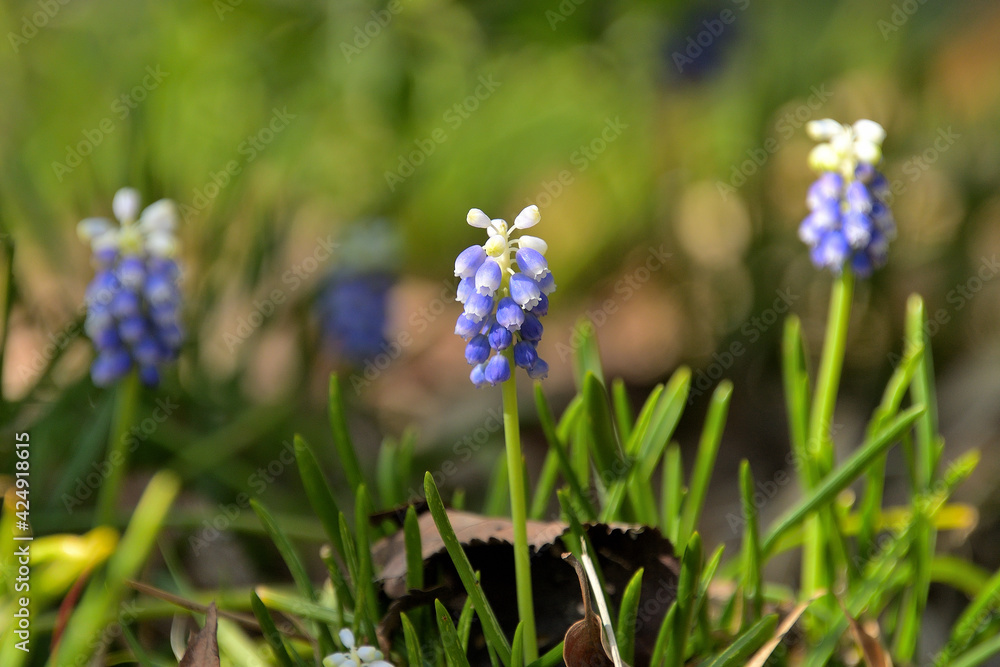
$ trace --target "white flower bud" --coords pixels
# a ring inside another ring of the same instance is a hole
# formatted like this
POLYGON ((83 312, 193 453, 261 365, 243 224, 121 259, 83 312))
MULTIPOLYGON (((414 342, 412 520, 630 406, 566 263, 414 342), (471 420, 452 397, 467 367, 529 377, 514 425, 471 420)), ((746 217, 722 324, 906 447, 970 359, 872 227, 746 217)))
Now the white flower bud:
POLYGON ((176 226, 178 215, 177 209, 175 203, 169 199, 161 199, 151 204, 143 210, 139 223, 141 229, 148 233, 160 231, 173 231, 176 226))
POLYGON ((858 140, 872 143, 880 146, 883 142, 886 136, 886 132, 880 124, 874 121, 866 119, 862 119, 855 122, 853 126, 854 133, 858 140))
POLYGON ((520 229, 525 229, 535 226, 540 220, 540 213, 538 207, 535 205, 530 205, 522 210, 515 219, 514 223, 514 227, 520 229))
POLYGON ((137 190, 130 188, 122 188, 117 191, 114 196, 112 206, 115 217, 123 223, 135 221, 139 211, 140 201, 140 196, 137 190))
POLYGON ((545 255, 548 247, 546 242, 542 239, 538 237, 527 235, 523 235, 518 238, 518 244, 520 248, 530 248, 540 253, 540 254, 545 255))
POLYGON ((827 141, 844 131, 843 126, 835 120, 828 118, 827 119, 817 120, 808 122, 806 126, 806 132, 813 140, 820 141, 827 141))
POLYGON ((477 208, 471 208, 467 215, 467 223, 471 226, 478 228, 487 228, 490 224, 490 218, 481 210, 477 208))

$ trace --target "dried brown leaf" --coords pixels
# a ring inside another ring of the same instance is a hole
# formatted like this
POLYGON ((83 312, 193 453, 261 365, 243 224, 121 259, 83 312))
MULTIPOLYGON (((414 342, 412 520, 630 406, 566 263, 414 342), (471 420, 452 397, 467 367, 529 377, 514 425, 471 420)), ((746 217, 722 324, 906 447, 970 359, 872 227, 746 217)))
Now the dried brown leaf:
POLYGON ((199 632, 189 641, 187 649, 179 664, 179 667, 220 667, 220 659, 217 641, 217 610, 213 601, 208 607, 205 624, 199 632))

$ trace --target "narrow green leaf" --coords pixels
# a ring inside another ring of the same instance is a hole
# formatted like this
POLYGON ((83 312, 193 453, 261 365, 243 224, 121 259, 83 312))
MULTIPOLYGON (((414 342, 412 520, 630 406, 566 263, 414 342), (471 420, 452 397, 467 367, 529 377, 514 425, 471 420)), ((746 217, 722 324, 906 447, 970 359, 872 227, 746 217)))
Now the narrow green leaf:
POLYGON ((458 620, 457 631, 463 652, 467 655, 469 647, 469 640, 474 612, 474 608, 472 604, 471 598, 467 597, 458 620))
POLYGON ((778 519, 776 523, 762 543, 761 550, 765 558, 769 555, 777 540, 784 532, 796 525, 809 514, 829 502, 841 491, 852 483, 876 457, 885 451, 898 439, 905 429, 909 428, 923 411, 923 406, 915 406, 903 412, 884 429, 877 438, 868 441, 855 451, 849 459, 824 479, 811 493, 778 519))
POLYGON ((700 579, 703 557, 701 538, 698 533, 693 532, 681 560, 681 564, 676 603, 677 609, 669 642, 666 648, 663 665, 667 667, 679 667, 685 663, 685 656, 697 591, 700 579))
POLYGON ((661 453, 672 437, 685 407, 690 388, 691 376, 690 368, 681 367, 676 370, 667 383, 663 391, 663 396, 651 419, 650 424, 638 446, 641 479, 647 482, 651 479, 661 453))
POLYGON ((681 451, 678 443, 671 443, 666 450, 662 477, 661 500, 661 523, 660 527, 663 533, 672 543, 676 544, 680 523, 682 502, 684 495, 683 468, 681 451))
POLYGON ((561 429, 556 427, 550 407, 539 382, 535 382, 535 396, 536 408, 541 426, 550 450, 557 456, 560 472, 567 483, 575 500, 586 512, 588 520, 596 518, 597 513, 584 490, 580 480, 570 462, 565 443, 567 438, 558 432, 563 429, 568 433, 575 425, 583 408, 582 399, 571 402, 564 413, 560 421, 561 429))
POLYGON ((467 657, 462 648, 458 634, 447 610, 439 600, 435 598, 435 614, 445 654, 451 667, 470 667, 467 657))
POLYGON ((593 374, 603 385, 604 381, 603 372, 596 337, 594 324, 588 318, 580 318, 574 328, 571 338, 575 352, 573 359, 574 374, 578 384, 578 390, 582 390, 585 376, 589 373, 593 374))
POLYGON ((682 512, 678 541, 675 545, 679 549, 683 549, 688 538, 696 529, 707 493, 712 471, 714 467, 726 420, 733 387, 731 382, 723 381, 717 387, 713 394, 701 437, 697 454, 682 512))
POLYGON ((424 664, 423 659, 420 639, 413 624, 405 612, 400 612, 400 618, 404 636, 404 641, 407 654, 407 664, 420 667, 424 664))
POLYGON ((333 625, 339 628, 346 627, 347 623, 344 619, 345 609, 353 609, 355 605, 354 597, 350 590, 346 579, 332 550, 327 544, 320 548, 320 555, 329 573, 335 599, 335 609, 337 613, 338 619, 333 625))
POLYGON ((523 667, 524 663, 524 648, 523 623, 519 622, 516 627, 512 644, 512 662, 511 667, 523 667))
POLYGON ((529 667, 555 667, 562 664, 563 660, 563 642, 561 641, 546 653, 530 664, 529 667))
POLYGON ((633 426, 633 416, 625 382, 619 377, 612 380, 611 393, 616 425, 622 441, 627 442, 630 437, 633 426))
POLYGON ((1000 635, 995 635, 977 646, 955 657, 951 662, 947 663, 950 667, 975 667, 983 663, 990 658, 1000 653, 1000 635))
POLYGON ((256 593, 251 592, 251 607, 254 614, 260 624, 262 633, 275 659, 281 667, 297 667, 288 652, 281 634, 278 630, 269 612, 256 593))
POLYGON ((509 667, 511 663, 511 649, 489 604, 477 580, 467 557, 460 544, 448 518, 447 513, 432 475, 428 472, 425 476, 425 491, 427 503, 441 538, 450 556, 469 597, 472 601, 483 628, 484 635, 497 653, 503 663, 509 667))
POLYGON ((422 590, 424 585, 423 570, 422 543, 417 515, 414 506, 408 506, 404 521, 404 541, 406 553, 407 571, 406 579, 408 590, 422 590))
POLYGON ((786 319, 783 332, 782 351, 783 362, 782 366, 784 389, 792 449, 799 464, 804 482, 804 491, 812 488, 818 479, 806 446, 808 437, 809 383, 808 374, 805 368, 805 358, 801 333, 801 324, 798 316, 792 315, 786 319))
MULTIPOLYGON (((558 455, 551 447, 547 453, 541 469, 528 512, 528 518, 538 520, 544 517, 550 500, 554 491, 560 467, 558 455)), ((501 510, 491 514, 495 516, 507 513, 506 505, 507 501, 506 495, 500 494, 504 504, 501 510)), ((489 511, 484 508, 484 513, 490 515, 489 511)))
POLYGON ((740 484, 743 516, 745 522, 743 534, 743 586, 745 609, 743 625, 755 621, 760 617, 763 607, 763 598, 758 518, 758 509, 753 499, 755 488, 754 478, 748 461, 744 458, 740 467, 740 484))
POLYGON ((633 576, 623 593, 615 635, 617 640, 620 654, 623 661, 628 664, 632 663, 634 654, 636 625, 642 584, 643 568, 639 568, 633 576))
POLYGON ((773 634, 777 626, 779 618, 777 614, 769 614, 758 621, 744 632, 723 652, 709 661, 705 667, 737 667, 745 664, 750 655, 764 644, 773 634))
POLYGON ((615 432, 607 392, 598 377, 591 372, 584 377, 584 387, 583 392, 585 404, 584 421, 587 425, 594 462, 598 469, 599 477, 603 480, 610 481, 623 475, 626 469, 618 439, 615 432))
MULTIPOLYGON (((269 537, 275 545, 282 557, 301 595, 309 602, 316 602, 318 598, 316 591, 297 551, 291 543, 287 536, 264 505, 258 499, 251 499, 250 504, 260 521, 269 537)), ((331 653, 334 647, 333 638, 325 624, 314 623, 314 631, 322 649, 331 653)))
POLYGON ((393 437, 386 436, 383 440, 377 454, 376 467, 376 484, 377 498, 385 508, 403 504, 403 499, 398 493, 397 475, 399 446, 393 437))
MULTIPOLYGON (((371 555, 371 528, 368 518, 372 512, 371 502, 365 484, 357 486, 355 510, 355 529, 356 551, 358 562, 358 578, 355 582, 356 589, 364 592, 363 598, 364 604, 363 608, 355 609, 355 614, 363 614, 368 622, 370 628, 376 628, 380 620, 380 615, 378 611, 378 600, 374 578, 374 567, 371 555)), ((374 639, 374 635, 370 635, 370 639, 374 639)))
POLYGON ((675 626, 678 607, 676 600, 670 607, 662 622, 655 641, 650 663, 652 665, 665 665, 665 661, 667 648, 671 641, 673 630, 675 626))
POLYGON ((363 478, 355 449, 348 428, 346 418, 346 411, 340 382, 336 373, 331 373, 329 388, 329 418, 335 449, 347 479, 352 495, 356 494, 358 488, 363 482, 363 478))
POLYGON ((344 551, 338 518, 340 512, 334 499, 332 491, 319 466, 318 460, 307 442, 300 435, 295 435, 294 440, 295 454, 300 475, 308 499, 313 510, 319 519, 328 538, 338 553, 343 557, 344 551))

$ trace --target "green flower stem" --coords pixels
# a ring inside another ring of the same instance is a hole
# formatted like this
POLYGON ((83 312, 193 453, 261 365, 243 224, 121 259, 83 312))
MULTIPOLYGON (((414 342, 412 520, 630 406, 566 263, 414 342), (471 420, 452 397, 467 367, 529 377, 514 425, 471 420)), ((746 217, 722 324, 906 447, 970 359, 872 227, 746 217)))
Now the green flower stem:
POLYGON ((105 462, 110 468, 100 487, 98 494, 95 521, 95 525, 113 525, 115 510, 123 478, 126 470, 129 451, 129 431, 134 423, 139 399, 140 385, 137 371, 133 370, 117 384, 112 425, 105 462))
MULTIPOLYGON (((834 460, 831 427, 845 351, 848 325, 853 297, 854 275, 846 266, 833 283, 825 339, 809 422, 809 433, 806 449, 817 478, 822 480, 833 468, 834 460)), ((832 535, 825 535, 821 517, 815 516, 808 520, 806 526, 807 537, 803 549, 803 567, 802 596, 809 597, 815 591, 829 585, 824 576, 828 541, 822 538, 834 539, 832 535)))
POLYGON ((513 346, 504 351, 511 368, 511 377, 502 384, 503 416, 514 538, 514 558, 518 609, 523 631, 524 657, 525 665, 537 659, 537 642, 533 606, 533 597, 530 567, 530 558, 526 528, 527 514, 524 472, 520 441, 515 366, 513 358, 513 346))
POLYGON ((848 326, 853 297, 854 277, 850 270, 846 267, 833 283, 824 345, 810 417, 808 448, 812 456, 819 464, 820 479, 829 473, 833 466, 833 450, 830 432, 845 351, 848 326))

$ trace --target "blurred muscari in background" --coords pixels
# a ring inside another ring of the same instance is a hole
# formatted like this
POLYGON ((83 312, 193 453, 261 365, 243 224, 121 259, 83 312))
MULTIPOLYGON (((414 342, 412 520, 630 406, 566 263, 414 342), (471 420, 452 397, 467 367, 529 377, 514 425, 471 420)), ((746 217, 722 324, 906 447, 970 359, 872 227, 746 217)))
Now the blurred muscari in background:
MULTIPOLYGON (((808 120, 872 118, 888 131, 883 167, 898 228, 891 264, 858 285, 835 439, 853 443, 900 355, 905 297, 916 290, 926 298, 949 454, 979 446, 987 456, 957 499, 980 507, 980 526, 964 546, 947 544, 993 570, 1000 563, 996 451, 1000 448, 1000 264, 1000 7, 978 2, 600 2, 497 3, 420 0, 393 2, 171 2, 35 3, 0 2, 0 199, 0 234, 17 239, 14 293, 2 378, 4 432, 32 432, 36 532, 81 531, 91 524, 73 501, 92 503, 85 480, 103 451, 113 398, 90 382, 91 347, 82 334, 91 251, 75 237, 80 218, 111 215, 112 195, 123 186, 137 187, 146 202, 169 196, 178 204, 186 339, 177 364, 137 409, 140 420, 166 398, 171 418, 137 435, 121 514, 155 469, 175 469, 183 479, 183 500, 171 517, 178 551, 196 584, 258 583, 276 557, 241 498, 262 493, 300 539, 320 539, 314 523, 300 514, 298 480, 273 464, 292 431, 323 441, 328 371, 342 368, 356 439, 374 454, 379 436, 413 424, 420 435, 415 469, 437 471, 440 486, 475 493, 502 453, 495 390, 472 391, 453 326, 461 307, 448 276, 456 250, 477 242, 476 231, 460 223, 470 205, 501 212, 539 205, 560 290, 538 351, 551 365, 546 391, 557 405, 572 393, 573 325, 582 314, 594 320, 607 374, 623 377, 639 396, 683 362, 693 367, 693 407, 680 429, 697 430, 711 387, 724 376, 737 386, 703 529, 711 542, 738 539, 724 518, 738 509, 735 461, 747 456, 760 480, 788 466, 778 359, 780 323, 789 308, 800 314, 814 355, 821 340, 830 276, 814 270, 797 236, 812 175, 802 167, 813 144, 803 129, 808 120), (218 530, 204 520, 233 505, 236 514, 206 547, 225 558, 194 557, 189 536, 218 530), (483 427, 495 438, 460 466, 440 464, 469 450, 462 438, 483 427)), ((763 518, 776 515, 796 489, 767 484, 763 518)), ((530 469, 542 451, 527 409, 525 447, 530 469)), ((927 613, 953 614, 948 592, 927 613)), ((2 436, 0 448, 6 461, 14 438, 2 436)), ((902 455, 888 461, 902 475, 902 455)))

